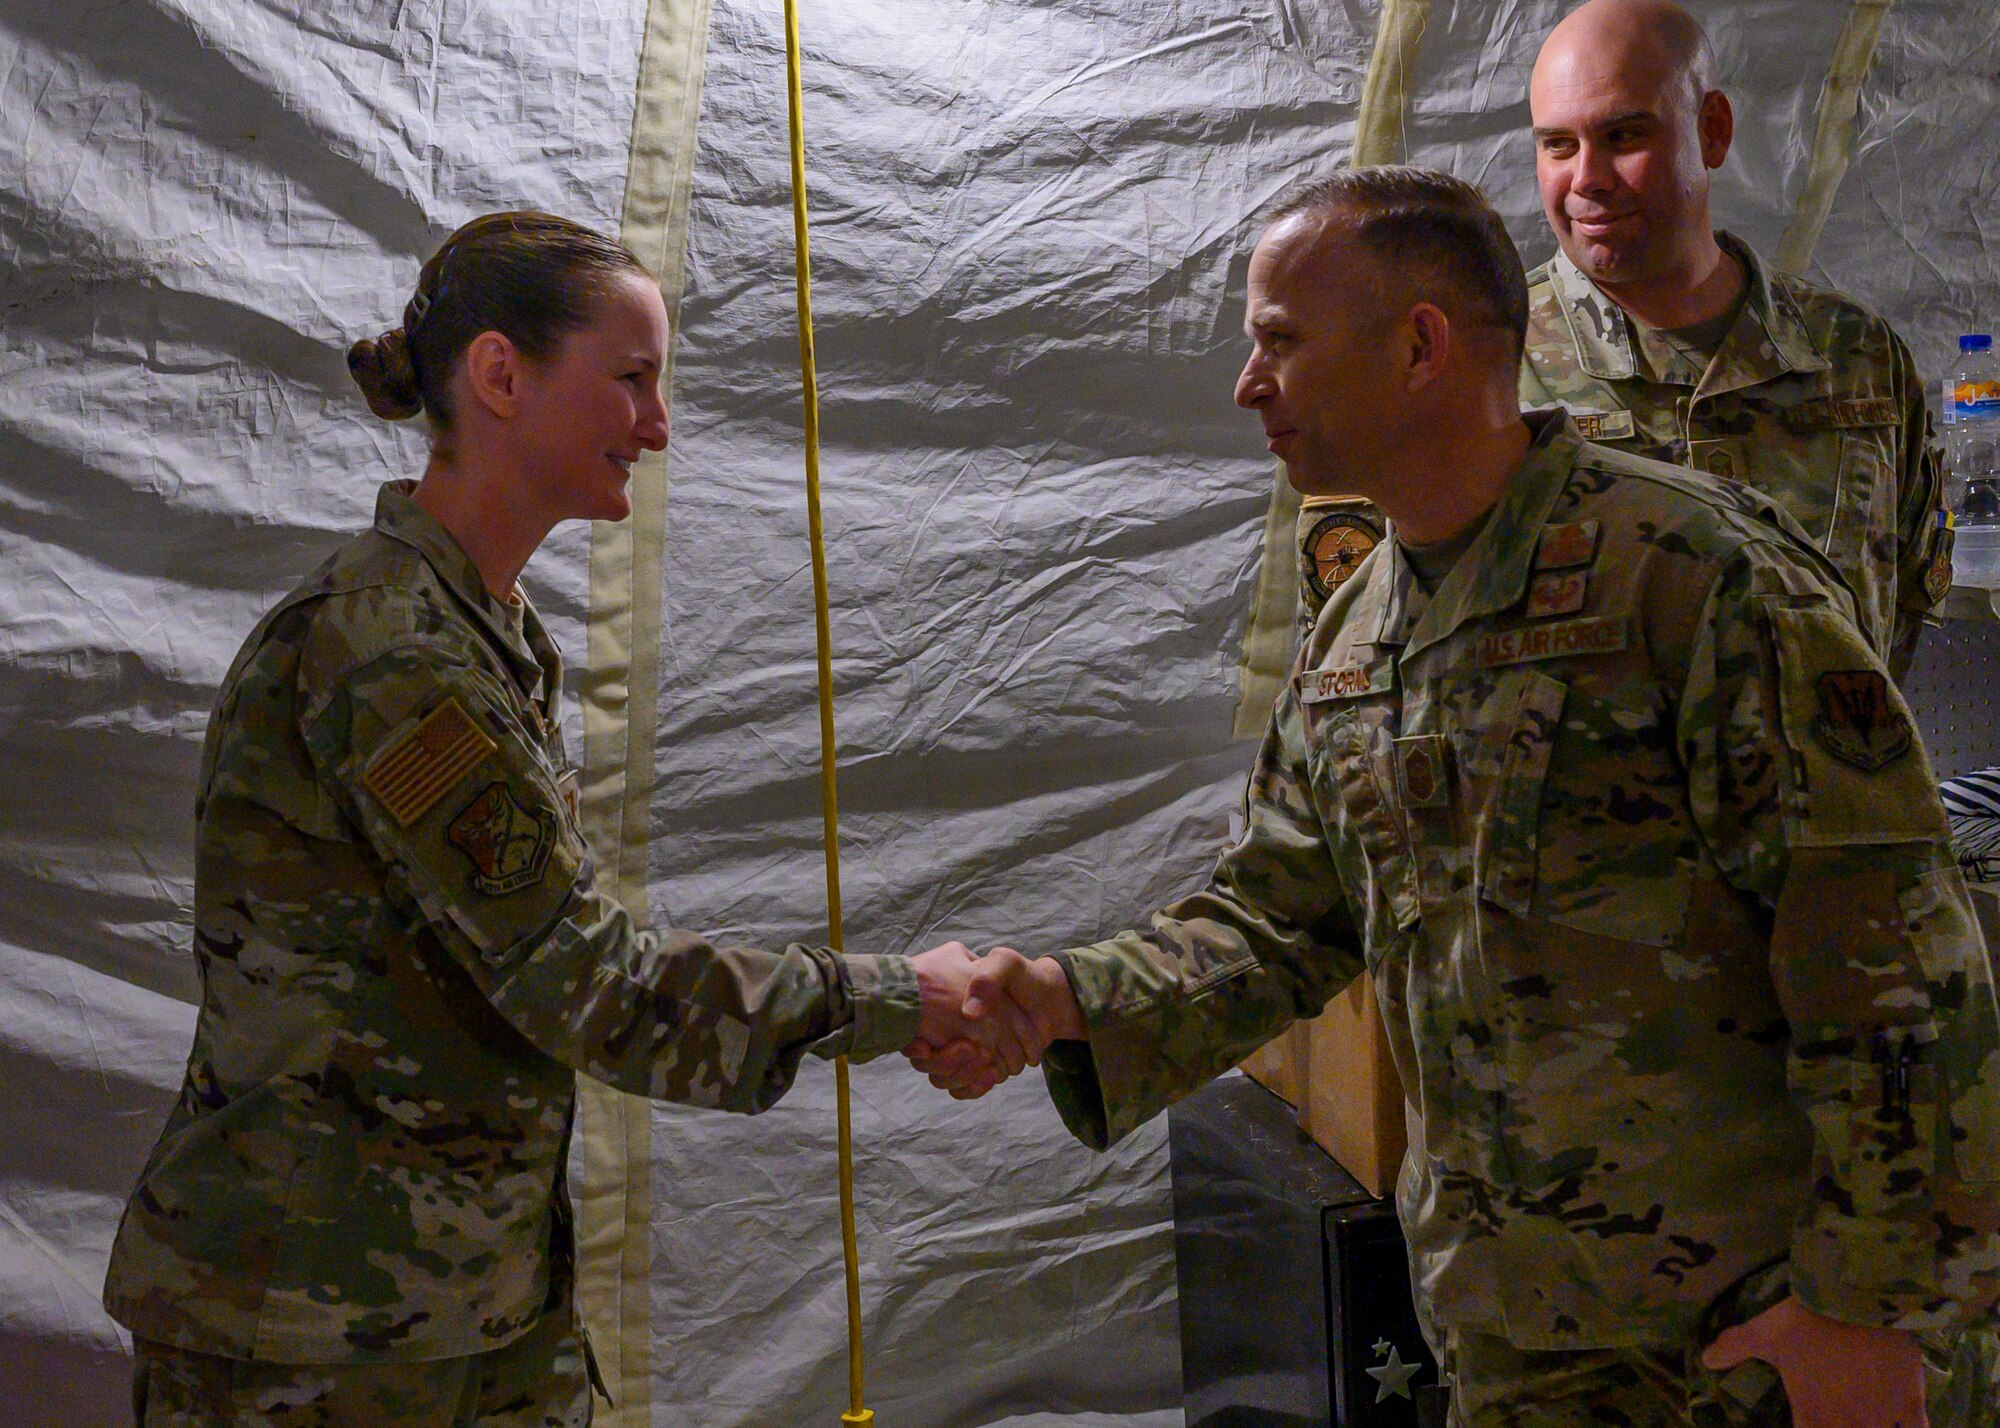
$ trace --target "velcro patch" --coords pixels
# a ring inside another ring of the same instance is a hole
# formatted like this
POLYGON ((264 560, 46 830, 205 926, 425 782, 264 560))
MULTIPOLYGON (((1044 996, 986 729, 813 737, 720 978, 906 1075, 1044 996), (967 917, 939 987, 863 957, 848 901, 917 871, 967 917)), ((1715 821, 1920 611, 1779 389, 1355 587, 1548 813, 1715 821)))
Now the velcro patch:
POLYGON ((1924 591, 1929 604, 1934 607, 1944 600, 1950 590, 1953 578, 1952 541, 1948 533, 1941 538, 1927 567, 1924 582, 1924 591))
POLYGON ((1599 532, 1599 523, 1593 519, 1581 522, 1546 526, 1539 537, 1533 569, 1538 571, 1590 565, 1593 560, 1599 532))
POLYGON ((1479 637, 1476 658, 1482 669, 1545 659, 1616 652, 1626 648, 1628 640, 1627 621, 1621 616, 1601 616, 1554 624, 1493 631, 1479 637))
POLYGON ((1316 519, 1302 541, 1302 570, 1308 586, 1319 599, 1325 600, 1354 574, 1364 559, 1379 543, 1383 533, 1381 526, 1356 510, 1344 510, 1316 519))
POLYGON ((1418 807, 1443 806, 1447 801, 1445 777, 1445 740, 1439 735, 1416 735, 1395 739, 1398 779, 1406 805, 1418 807))
POLYGON ((471 881, 480 892, 493 896, 507 895, 540 880, 557 833, 557 820, 553 811, 524 808, 504 781, 488 784, 449 824, 446 835, 475 865, 471 881))
POLYGON ((1816 397, 1783 409, 1782 419, 1788 430, 1796 434, 1824 430, 1896 425, 1898 417, 1895 401, 1888 398, 1875 398, 1840 400, 1816 397))
POLYGON ((1892 699, 1886 676, 1876 669, 1823 672, 1816 681, 1817 711, 1813 730, 1827 750, 1842 762, 1871 773, 1900 758, 1911 746, 1913 735, 1910 723, 1892 699))
POLYGON ((1532 580, 1524 613, 1526 618, 1533 619, 1574 613, 1583 608, 1587 597, 1590 572, 1585 568, 1537 574, 1532 580))
POLYGON ((1301 675, 1301 702, 1306 705, 1349 699, 1386 691, 1390 686, 1390 660, 1380 659, 1370 663, 1315 671, 1307 671, 1301 675))
POLYGON ((438 802, 456 783, 499 747, 466 713, 456 699, 446 699, 408 735, 377 755, 364 772, 362 784, 378 799, 400 827, 408 827, 438 802))
POLYGON ((1628 439, 1635 433, 1635 419, 1630 411, 1582 412, 1571 411, 1570 415, 1582 439, 1591 442, 1601 442, 1628 439))

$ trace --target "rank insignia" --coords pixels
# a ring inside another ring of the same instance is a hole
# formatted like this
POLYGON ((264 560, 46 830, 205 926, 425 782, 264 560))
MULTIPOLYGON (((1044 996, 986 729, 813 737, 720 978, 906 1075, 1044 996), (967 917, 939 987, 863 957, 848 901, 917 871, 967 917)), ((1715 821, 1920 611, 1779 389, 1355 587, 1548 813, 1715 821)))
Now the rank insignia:
POLYGON ((1595 519, 1577 523, 1552 525, 1545 527, 1540 536, 1533 565, 1533 570, 1540 571, 1589 565, 1593 561, 1599 532, 1599 524, 1595 519))
POLYGON ((1927 568, 1924 581, 1924 590, 1929 603, 1934 607, 1943 601, 1951 587, 1953 574, 1952 561, 1952 542, 1947 539, 1940 543, 1927 568))
POLYGON ((541 876, 556 838, 557 820, 552 811, 526 809, 516 800, 507 784, 498 780, 487 785, 449 824, 446 836, 473 862, 472 885, 489 896, 503 896, 535 883, 541 876))
POLYGON ((1530 619, 1574 613, 1583 608, 1587 596, 1590 573, 1588 569, 1572 569, 1536 574, 1531 583, 1524 615, 1530 619))
POLYGON ((1349 579, 1382 538, 1382 528, 1357 509, 1343 509, 1323 516, 1313 523, 1301 544, 1302 568, 1306 581, 1317 598, 1324 600, 1349 579))
POLYGON ((1886 676, 1876 669, 1821 673, 1816 683, 1817 707, 1813 730, 1829 752, 1845 763, 1867 772, 1876 771, 1902 756, 1911 746, 1913 735, 1908 718, 1895 704, 1886 676))
POLYGON ((1438 735, 1416 735, 1395 740, 1398 774, 1405 801, 1410 807, 1442 807, 1446 801, 1444 754, 1444 740, 1438 735))
POLYGON ((401 827, 408 827, 438 802, 464 775, 476 767, 498 747, 466 713, 456 699, 447 699, 420 722, 414 730, 378 755, 368 766, 362 778, 363 786, 378 799, 401 827))

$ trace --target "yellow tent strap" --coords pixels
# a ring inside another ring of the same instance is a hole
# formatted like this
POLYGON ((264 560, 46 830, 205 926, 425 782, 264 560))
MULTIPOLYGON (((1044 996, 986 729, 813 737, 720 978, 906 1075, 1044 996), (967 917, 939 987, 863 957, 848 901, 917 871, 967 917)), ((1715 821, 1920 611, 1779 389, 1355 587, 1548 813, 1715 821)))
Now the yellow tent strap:
MULTIPOLYGON (((805 469, 816 626, 823 818, 830 946, 837 952, 843 950, 829 600, 820 493, 817 389, 811 309, 799 36, 796 0, 785 0, 790 152, 797 302, 804 413, 805 469)), ((847 1298, 849 1351, 849 1408, 840 1421, 852 1428, 873 1424, 874 1414, 864 1407, 859 1267, 854 1197, 848 1060, 843 1056, 836 1061, 839 1190, 847 1298)))

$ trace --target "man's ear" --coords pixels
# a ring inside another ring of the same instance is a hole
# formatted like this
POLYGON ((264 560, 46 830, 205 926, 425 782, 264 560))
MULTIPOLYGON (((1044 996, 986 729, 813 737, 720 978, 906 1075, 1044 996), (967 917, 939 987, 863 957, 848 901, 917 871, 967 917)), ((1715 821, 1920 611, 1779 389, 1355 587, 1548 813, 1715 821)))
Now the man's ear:
POLYGON ((1405 316, 1402 326, 1402 351, 1407 363, 1405 374, 1406 389, 1412 392, 1423 390, 1440 380, 1451 355, 1453 336, 1449 319, 1441 308, 1424 301, 1413 306, 1405 316))
POLYGON ((524 360, 513 342, 500 332, 489 330, 478 334, 467 347, 462 368, 465 381, 472 397, 496 417, 508 418, 517 414, 521 408, 524 360))
POLYGON ((1703 97, 1698 113, 1698 131, 1704 165, 1709 170, 1718 169, 1725 161, 1733 141, 1733 109, 1726 95, 1721 90, 1712 90, 1703 97))

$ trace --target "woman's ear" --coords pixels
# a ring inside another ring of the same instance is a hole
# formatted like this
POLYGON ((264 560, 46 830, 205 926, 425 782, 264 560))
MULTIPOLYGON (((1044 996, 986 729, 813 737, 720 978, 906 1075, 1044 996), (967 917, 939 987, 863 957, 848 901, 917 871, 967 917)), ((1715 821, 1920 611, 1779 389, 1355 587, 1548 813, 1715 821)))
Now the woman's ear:
POLYGON ((475 337, 465 351, 461 372, 470 396, 495 417, 508 418, 518 414, 522 405, 525 361, 517 347, 502 333, 489 329, 475 337))

